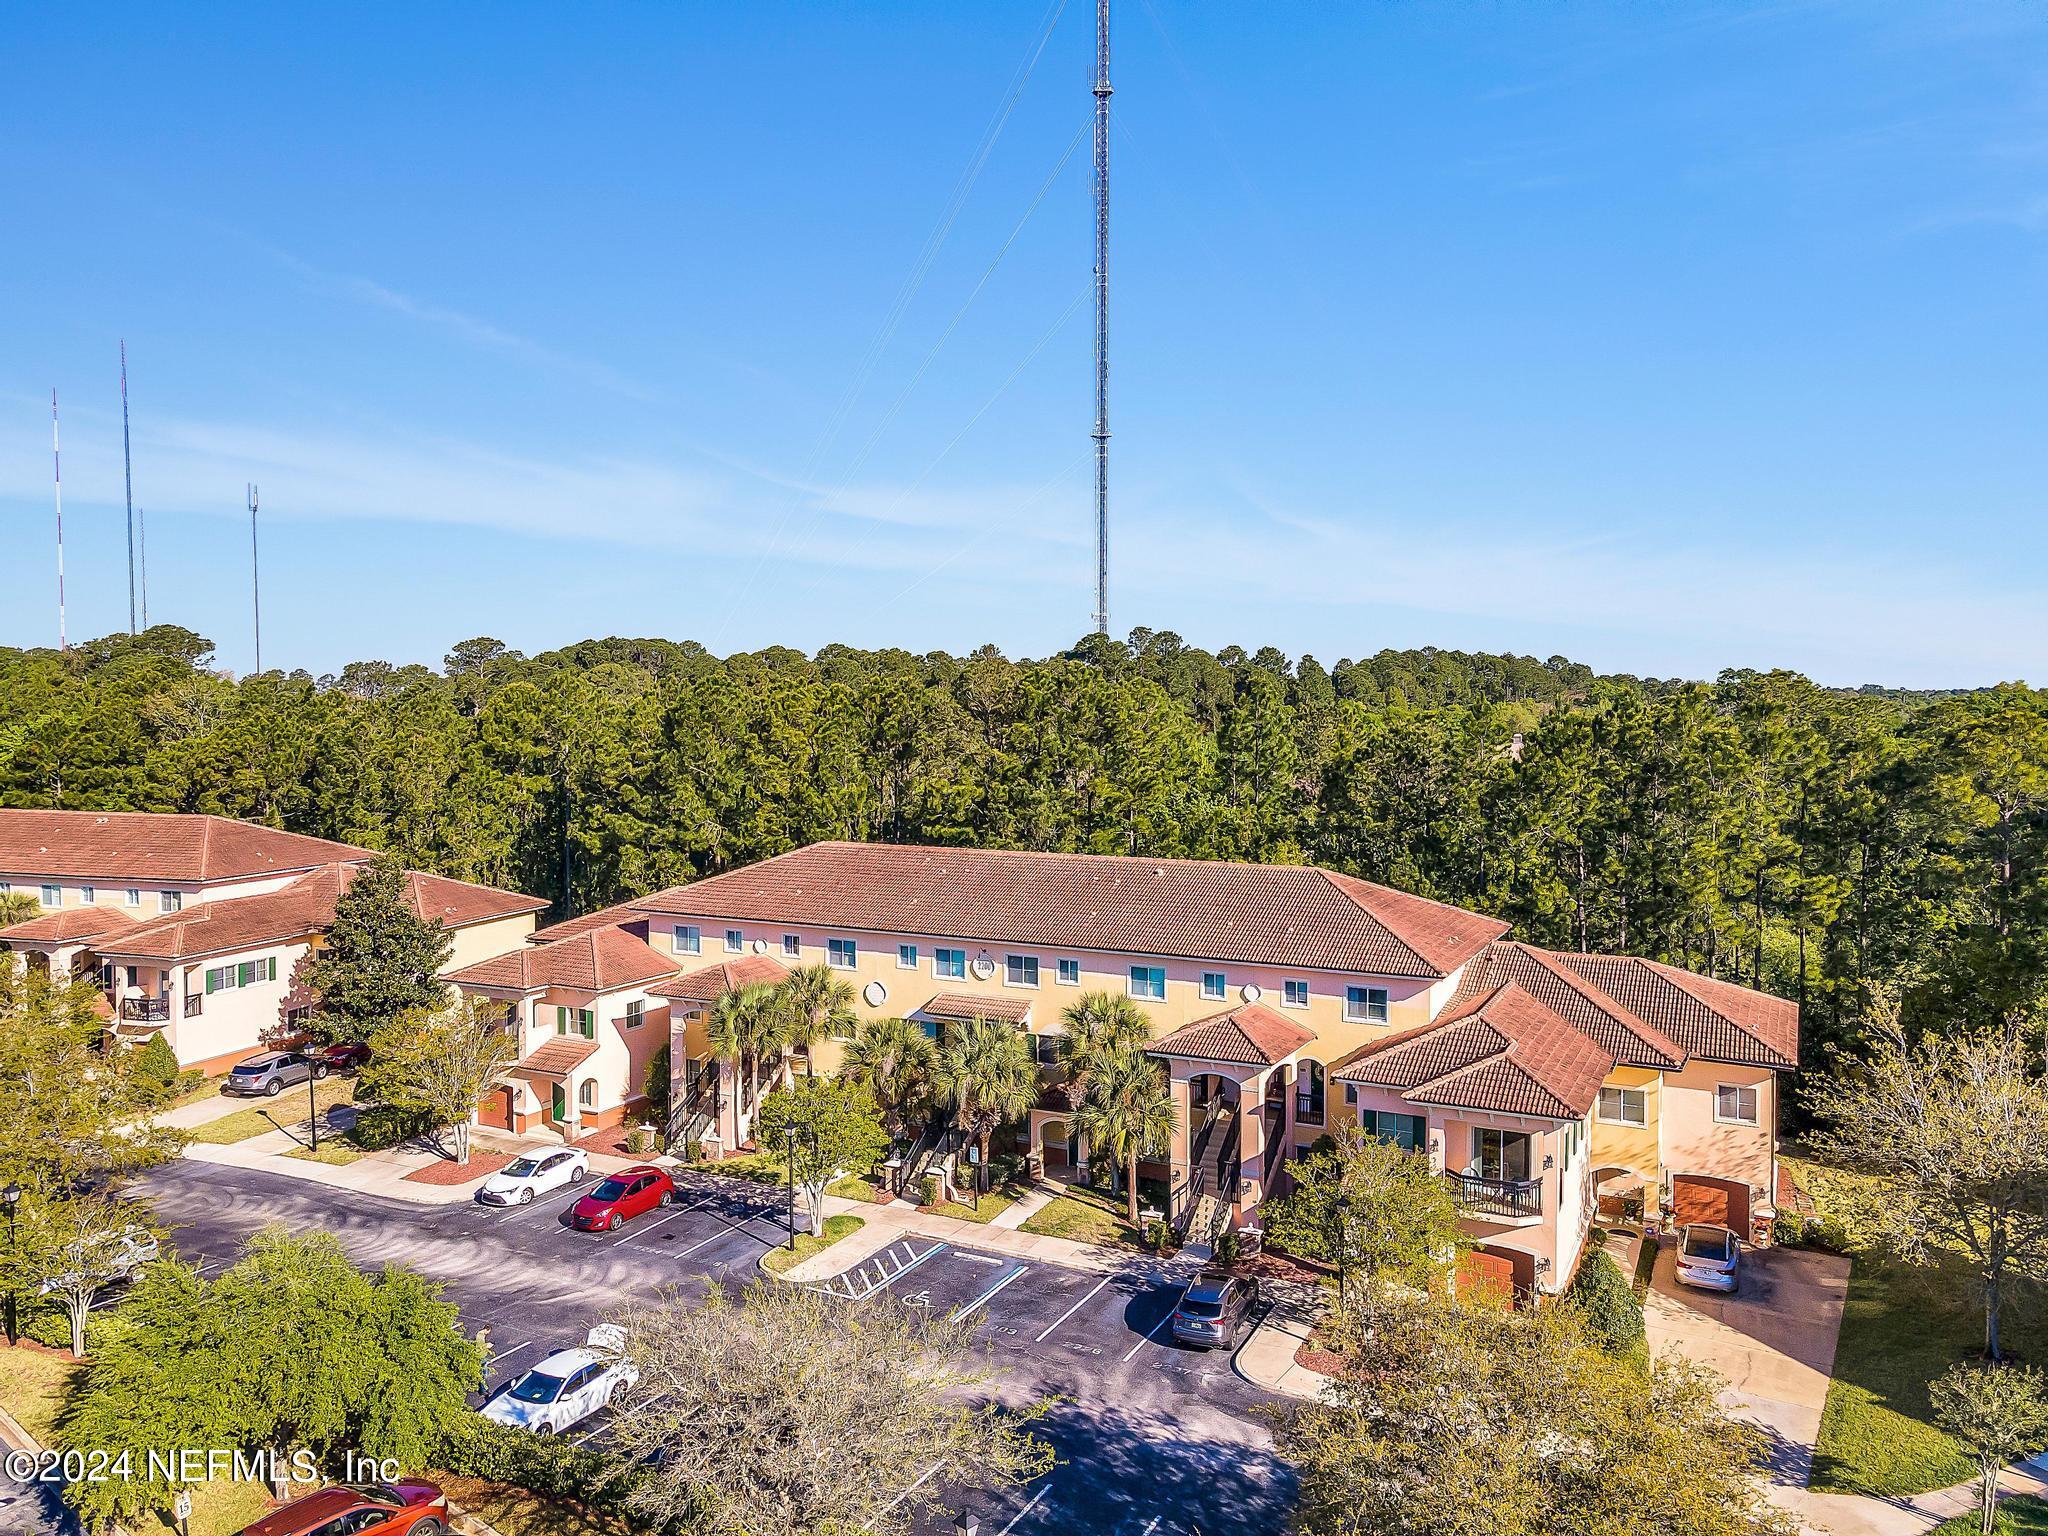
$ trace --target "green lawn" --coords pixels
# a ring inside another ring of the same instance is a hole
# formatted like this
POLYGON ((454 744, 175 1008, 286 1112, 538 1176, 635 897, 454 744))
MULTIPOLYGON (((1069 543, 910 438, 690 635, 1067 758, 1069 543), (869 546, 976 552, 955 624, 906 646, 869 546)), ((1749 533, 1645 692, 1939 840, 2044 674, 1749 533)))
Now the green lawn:
POLYGON ((936 1206, 919 1208, 927 1213, 979 1224, 986 1224, 1012 1205, 1021 1191, 996 1189, 982 1195, 977 1208, 972 1198, 959 1202, 945 1202, 936 1206))
POLYGON ((865 1225, 863 1217, 846 1213, 829 1217, 825 1220, 823 1237, 815 1237, 807 1232, 799 1232, 794 1249, 785 1243, 770 1250, 762 1256, 761 1266, 771 1274, 781 1274, 815 1254, 859 1230, 865 1225))
MULTIPOLYGON (((1022 1230, 1034 1234, 1055 1236, 1100 1246, 1142 1247, 1141 1233, 1125 1220, 1125 1199, 1112 1197, 1095 1190, 1075 1187, 1057 1198, 1023 1223, 1022 1230)), ((1156 1180, 1140 1180, 1140 1207, 1163 1210, 1166 1199, 1166 1188, 1156 1180)))
MULTIPOLYGON (((2048 1536, 2048 1502, 2036 1497, 2023 1495, 2008 1498, 2000 1502, 1995 1528, 1999 1536, 2048 1536)), ((1974 1536, 1980 1529, 1979 1516, 1973 1512, 1950 1520, 1935 1528, 1929 1536, 1974 1536)))
POLYGON ((70 1377, 79 1366, 68 1358, 31 1349, 0 1347, 0 1404, 38 1440, 48 1441, 70 1377))
POLYGON ((348 1144, 337 1135, 330 1139, 324 1136, 317 1151, 303 1146, 288 1150, 284 1155, 292 1158, 316 1162, 327 1165, 344 1166, 358 1160, 364 1155, 362 1151, 348 1144))
MULTIPOLYGON (((303 1084, 283 1090, 276 1098, 252 1100, 250 1106, 197 1126, 188 1133, 191 1142, 220 1145, 239 1143, 284 1126, 302 1135, 307 1113, 307 1097, 303 1084)), ((354 1082, 345 1078, 330 1078, 316 1085, 314 1098, 320 1114, 337 1105, 354 1103, 354 1082)))

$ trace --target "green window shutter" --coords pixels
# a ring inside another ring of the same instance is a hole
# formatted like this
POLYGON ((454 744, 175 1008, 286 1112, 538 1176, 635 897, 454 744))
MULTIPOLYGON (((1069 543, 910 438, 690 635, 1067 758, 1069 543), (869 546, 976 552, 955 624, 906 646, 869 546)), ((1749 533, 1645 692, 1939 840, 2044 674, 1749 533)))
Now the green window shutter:
POLYGON ((569 1032, 568 1017, 568 1011, 566 1007, 557 1006, 556 1012, 557 1035, 565 1035, 569 1032))
POLYGON ((266 980, 275 982, 277 974, 277 961, 275 955, 266 959, 266 980))
POLYGON ((595 1038, 595 1027, 594 1010, 585 1009, 580 1011, 578 1020, 581 1034, 586 1038, 595 1038))
POLYGON ((214 968, 209 968, 205 973, 205 993, 210 995, 217 990, 219 971, 214 968))

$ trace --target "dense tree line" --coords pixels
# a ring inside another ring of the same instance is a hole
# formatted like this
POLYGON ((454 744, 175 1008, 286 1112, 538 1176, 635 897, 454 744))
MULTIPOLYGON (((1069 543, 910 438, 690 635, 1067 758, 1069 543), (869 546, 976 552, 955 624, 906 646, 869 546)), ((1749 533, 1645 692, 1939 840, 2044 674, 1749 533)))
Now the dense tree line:
POLYGON ((1827 690, 1792 672, 1729 672, 1711 684, 1601 676, 1567 661, 1421 650, 1325 664, 1272 650, 1206 652, 1145 629, 1039 660, 829 646, 812 657, 784 647, 720 658, 694 643, 606 638, 527 658, 485 638, 458 645, 440 669, 360 661, 327 678, 276 671, 237 680, 210 670, 208 641, 165 625, 56 652, 0 650, 0 805, 216 811, 385 849, 418 866, 549 895, 561 916, 830 837, 1321 863, 1512 919, 1523 937, 1560 947, 1628 950, 1799 999, 1811 1042, 1849 1041, 1874 989, 1896 987, 1915 1026, 2034 1020, 2042 1002, 2048 910, 2048 696, 2017 684, 1958 694, 1827 690))

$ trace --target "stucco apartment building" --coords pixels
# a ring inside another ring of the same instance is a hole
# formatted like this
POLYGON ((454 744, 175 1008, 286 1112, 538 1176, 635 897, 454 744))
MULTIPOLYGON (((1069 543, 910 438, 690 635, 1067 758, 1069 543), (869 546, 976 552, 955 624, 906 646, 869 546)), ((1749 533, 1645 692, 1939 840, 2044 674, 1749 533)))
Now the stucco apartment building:
MULTIPOLYGON (((55 971, 99 977, 118 1036, 136 1043, 158 1033, 169 1041, 181 1065, 217 1074, 262 1048, 263 1034, 283 1022, 294 967, 320 943, 341 894, 374 855, 366 849, 209 815, 0 809, 0 890, 36 895, 43 914, 0 931, 0 946, 55 971)), ((457 966, 521 947, 545 900, 412 871, 408 889, 415 912, 449 928, 457 966)))
MULTIPOLYGON (((1791 1003, 1638 958, 1560 954, 1511 940, 1508 924, 1321 868, 825 842, 546 929, 538 946, 581 943, 615 929, 635 947, 610 992, 570 989, 557 1009, 589 995, 598 1048, 581 1059, 604 1063, 589 1103, 600 1115, 637 1097, 629 1030, 648 1026, 665 1005, 674 1101, 713 1150, 731 1151, 748 1136, 732 1066, 715 1058, 703 1019, 719 994, 821 962, 844 974, 862 1016, 921 1020, 934 1035, 963 1018, 1002 1019, 1037 1036, 1047 1066, 1063 1009, 1084 992, 1112 990, 1136 1001, 1151 1018, 1181 1122, 1164 1167, 1176 1205, 1204 1195, 1252 1223, 1261 1200, 1287 1187, 1287 1164, 1333 1126, 1354 1122, 1422 1150, 1457 1188, 1485 1264, 1526 1292, 1560 1289, 1575 1268, 1598 1199, 1634 1187, 1686 1220, 1723 1220, 1747 1233, 1769 1223, 1776 1162, 1777 1075, 1797 1065, 1797 1012, 1791 1003), (644 1025, 624 1025, 624 1004, 637 998, 644 1025)), ((1023 1142, 1057 1175, 1086 1156, 1051 1070, 1023 1142)), ((575 1065, 560 1079, 572 1104, 582 1092, 575 1065)))

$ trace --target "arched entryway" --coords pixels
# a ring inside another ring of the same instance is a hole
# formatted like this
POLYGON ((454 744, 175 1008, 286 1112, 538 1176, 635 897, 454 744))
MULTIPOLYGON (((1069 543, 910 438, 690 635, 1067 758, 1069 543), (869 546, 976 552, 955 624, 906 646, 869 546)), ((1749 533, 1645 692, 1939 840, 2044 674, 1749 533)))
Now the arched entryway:
POLYGON ((1078 1166, 1080 1161, 1078 1140, 1071 1121, 1063 1118, 1054 1118, 1042 1121, 1039 1129, 1040 1145, 1047 1173, 1056 1178, 1066 1179, 1078 1166))
POLYGON ((1240 1138, 1241 1090, 1238 1083, 1217 1073, 1199 1073, 1189 1078, 1189 1161, 1191 1174, 1200 1173, 1210 1191, 1227 1191, 1235 1189, 1238 1173, 1240 1138))

